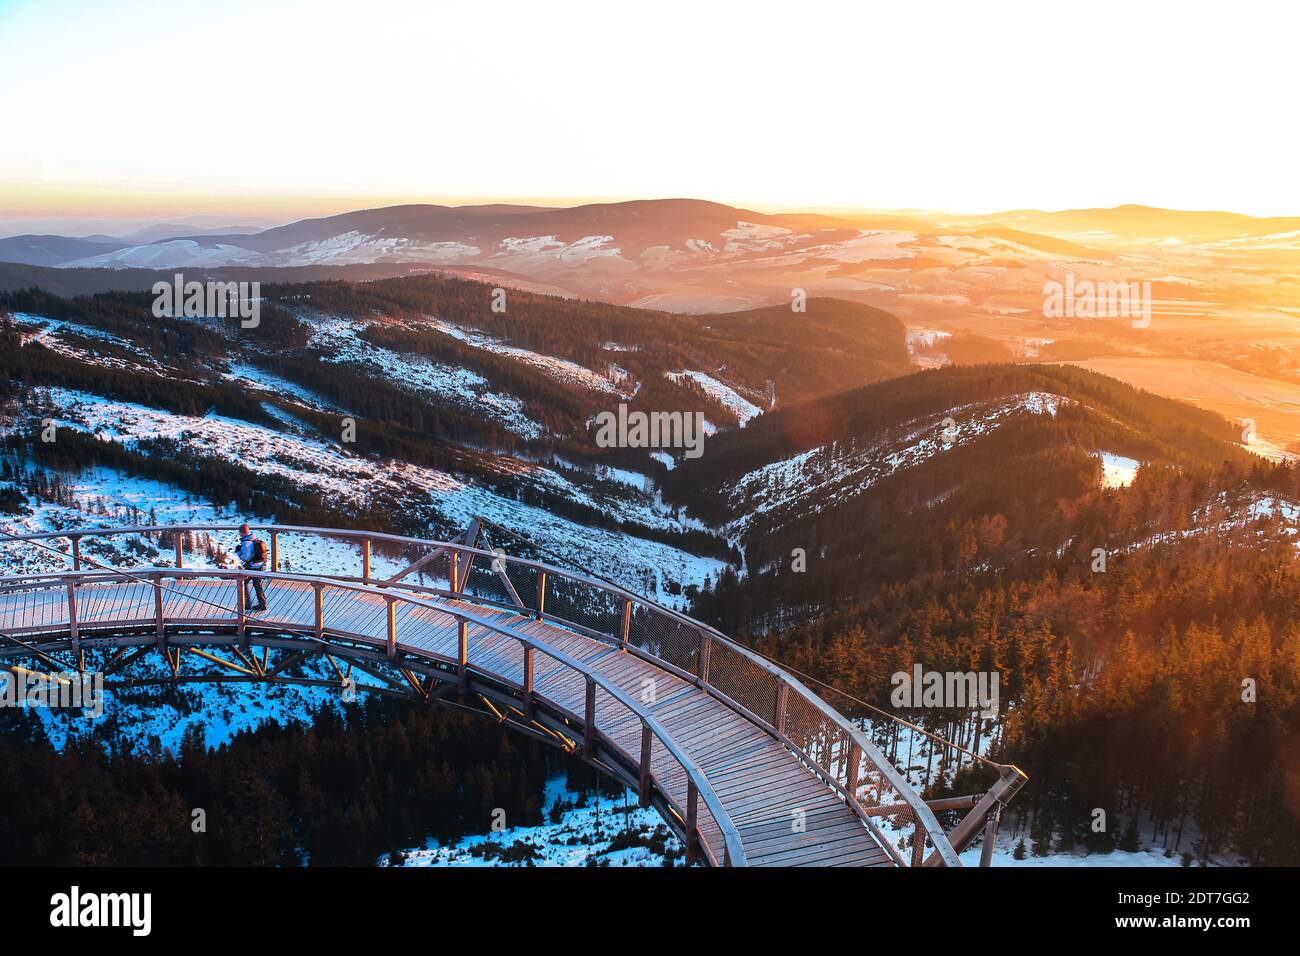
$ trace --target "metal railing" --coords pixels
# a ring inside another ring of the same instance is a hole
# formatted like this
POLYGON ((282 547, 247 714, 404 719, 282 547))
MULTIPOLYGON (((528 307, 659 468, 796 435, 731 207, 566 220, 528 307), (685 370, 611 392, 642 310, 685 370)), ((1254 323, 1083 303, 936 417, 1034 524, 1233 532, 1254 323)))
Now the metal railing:
MULTIPOLYGON (((926 802, 864 732, 788 672, 707 625, 610 582, 545 564, 459 543, 372 532, 279 525, 251 525, 270 537, 269 566, 274 573, 286 552, 286 543, 299 538, 310 539, 301 562, 295 554, 294 567, 311 564, 312 538, 353 541, 360 549, 357 576, 330 574, 330 581, 377 588, 388 594, 399 592, 460 599, 525 614, 616 645, 699 687, 782 742, 858 815, 897 864, 961 866, 957 855, 1026 781, 1019 769, 978 758, 997 771, 999 780, 988 793, 971 799, 975 807, 949 837, 926 802), (373 574, 373 552, 377 548, 405 558, 400 571, 381 580, 373 574), (912 829, 910 860, 894 844, 900 841, 881 830, 885 820, 892 832, 912 829), (405 578, 418 572, 446 582, 446 586, 407 583, 405 578), (934 851, 925 858, 926 841, 934 851)), ((23 540, 70 540, 73 569, 82 567, 81 540, 126 535, 174 535, 177 568, 184 564, 183 539, 194 534, 236 533, 235 525, 177 525, 88 529, 23 536, 23 540)))

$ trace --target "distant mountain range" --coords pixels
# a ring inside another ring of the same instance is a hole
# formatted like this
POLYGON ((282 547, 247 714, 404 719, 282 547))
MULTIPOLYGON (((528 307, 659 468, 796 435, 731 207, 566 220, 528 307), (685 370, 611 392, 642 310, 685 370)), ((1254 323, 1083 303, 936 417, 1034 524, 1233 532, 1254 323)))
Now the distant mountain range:
POLYGON ((0 262, 42 266, 57 266, 80 259, 110 254, 124 247, 126 243, 113 241, 105 237, 101 240, 74 238, 55 235, 19 235, 0 239, 0 262))
POLYGON ((86 259, 95 260, 124 250, 158 242, 165 242, 177 236, 191 237, 212 234, 248 235, 259 231, 254 227, 227 226, 219 228, 199 228, 192 224, 161 223, 139 229, 119 238, 106 235, 96 235, 80 238, 57 235, 25 234, 0 239, 0 262, 52 267, 63 266, 86 259))
MULTIPOLYGON (((626 304, 691 308, 700 304, 700 293, 665 290, 667 277, 723 266, 752 265, 801 251, 823 257, 844 254, 868 232, 915 229, 922 225, 900 217, 881 216, 865 222, 817 215, 773 215, 696 200, 653 200, 553 208, 496 204, 475 206, 408 205, 358 211, 325 218, 304 220, 259 232, 245 230, 176 232, 164 224, 124 239, 101 242, 22 236, 0 242, 0 261, 67 268, 164 270, 409 264, 462 271, 476 278, 484 271, 544 284, 542 291, 597 297, 626 304)), ((713 277, 705 276, 707 307, 767 304, 771 296, 726 295, 713 277)))
POLYGON ((1053 212, 1022 210, 966 218, 927 213, 770 214, 701 200, 667 199, 590 204, 563 208, 500 204, 463 206, 401 205, 298 221, 266 229, 159 223, 126 235, 82 238, 28 234, 0 240, 0 263, 71 269, 178 271, 376 266, 389 276, 423 268, 535 291, 680 312, 727 311, 787 301, 796 290, 853 298, 918 322, 1005 316, 1038 311, 1044 277, 1068 270, 1100 279, 1157 281, 1170 286, 1165 293, 1204 300, 1206 269, 1231 271, 1222 283, 1240 286, 1241 272, 1295 272, 1300 264, 1300 218, 1259 219, 1230 213, 1173 211, 1139 206, 1053 212))

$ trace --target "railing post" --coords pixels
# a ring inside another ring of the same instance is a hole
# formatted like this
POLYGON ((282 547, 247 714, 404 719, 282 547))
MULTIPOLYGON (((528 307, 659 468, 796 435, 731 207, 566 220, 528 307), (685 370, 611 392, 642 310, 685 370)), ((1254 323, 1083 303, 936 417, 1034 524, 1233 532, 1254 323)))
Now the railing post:
POLYGON ((591 757, 594 752, 595 740, 596 698, 596 685, 594 680, 588 676, 586 683, 584 729, 584 755, 591 757))
POLYGON ((536 617, 539 621, 544 618, 547 581, 547 571, 539 571, 537 583, 536 596, 536 617))
POLYGON ((314 598, 315 623, 316 637, 323 640, 324 632, 323 609, 323 585, 319 582, 313 582, 314 598))
POLYGON ((247 647, 246 621, 247 617, 247 576, 237 575, 235 581, 237 588, 237 630, 240 641, 247 647))
POLYGON ((183 532, 176 532, 174 544, 175 548, 175 566, 178 570, 183 567, 183 532))
POLYGON ((468 683, 468 625, 466 620, 458 617, 458 669, 459 687, 461 695, 465 694, 468 683))
POLYGON ((699 844, 697 818, 698 814, 698 789, 692 777, 688 782, 688 788, 686 822, 686 863, 688 867, 693 866, 698 855, 699 844))
POLYGON ((389 596, 386 601, 387 637, 387 656, 390 658, 395 658, 397 654, 396 619, 395 616, 395 599, 389 596))
POLYGON ((75 586, 75 582, 69 581, 67 585, 67 598, 71 646, 73 655, 79 659, 80 648, 75 586))
POLYGON ((371 575, 371 552, 372 544, 371 539, 366 538, 363 542, 362 551, 362 577, 364 581, 369 582, 371 575))
POLYGON ((81 571, 80 536, 75 535, 70 539, 72 540, 73 562, 73 569, 76 571, 81 571))
POLYGON ((525 716, 529 721, 533 721, 535 708, 534 689, 534 649, 532 645, 525 644, 523 649, 524 663, 524 694, 525 716))
POLYGON ((640 760, 639 769, 639 806, 643 808, 650 806, 651 798, 652 744, 653 736, 650 726, 643 722, 642 727, 640 760))
POLYGON ((857 800, 857 786, 862 752, 857 742, 851 742, 847 765, 846 780, 846 788, 853 799, 857 800))
POLYGON ((270 536, 271 541, 270 556, 270 569, 273 573, 278 571, 278 531, 272 530, 270 536))
POLYGON ((914 832, 911 859, 911 867, 920 867, 924 859, 924 851, 926 840, 926 832, 923 827, 920 819, 918 817, 914 832))
POLYGON ((160 573, 156 573, 153 577, 155 602, 155 614, 157 642, 160 649, 166 649, 164 610, 164 604, 160 573))
POLYGON ((779 734, 784 736, 786 732, 788 707, 789 685, 784 681, 778 680, 775 705, 774 718, 775 726, 779 734))
POLYGON ((631 599, 626 599, 623 604, 622 613, 620 624, 620 633, 619 637, 621 650, 625 651, 629 642, 633 607, 633 603, 631 599))
POLYGON ((699 676, 702 682, 706 684, 709 682, 709 677, 711 657, 712 639, 708 633, 701 632, 701 640, 699 662, 699 676))
POLYGON ((449 578, 450 590, 454 593, 459 593, 459 553, 453 549, 449 553, 450 567, 449 578))

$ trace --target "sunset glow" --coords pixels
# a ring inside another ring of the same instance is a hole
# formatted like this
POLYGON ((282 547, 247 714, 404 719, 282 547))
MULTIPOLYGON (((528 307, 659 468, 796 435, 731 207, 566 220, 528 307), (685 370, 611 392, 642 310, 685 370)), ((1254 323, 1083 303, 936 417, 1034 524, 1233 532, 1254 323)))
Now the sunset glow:
POLYGON ((0 221, 83 216, 144 218, 211 213, 287 219, 399 202, 535 201, 549 203, 693 195, 763 209, 939 208, 968 211, 1105 206, 1134 202, 1184 209, 1225 209, 1259 215, 1300 213, 1300 183, 1292 173, 1300 135, 1265 93, 1292 87, 1294 34, 1277 5, 1245 4, 1231 23, 1199 4, 803 4, 795 17, 788 5, 669 3, 647 8, 595 3, 558 12, 533 3, 367 3, 364 12, 342 3, 0 2, 0 78, 7 135, 0 139, 0 221))

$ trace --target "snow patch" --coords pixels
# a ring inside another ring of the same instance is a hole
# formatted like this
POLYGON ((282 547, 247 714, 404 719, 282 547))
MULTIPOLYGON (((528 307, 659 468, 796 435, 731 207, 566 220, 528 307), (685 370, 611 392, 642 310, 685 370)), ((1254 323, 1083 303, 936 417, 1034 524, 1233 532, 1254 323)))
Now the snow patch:
POLYGON ((686 380, 693 382, 711 398, 720 403, 734 414, 742 428, 752 419, 763 413, 763 409, 747 400, 731 387, 704 372, 687 370, 682 372, 665 372, 665 377, 674 382, 686 380))
POLYGON ((1102 459, 1103 469, 1102 483, 1104 488, 1121 488, 1130 486, 1134 481, 1141 462, 1134 459, 1107 452, 1097 452, 1096 454, 1102 459))

